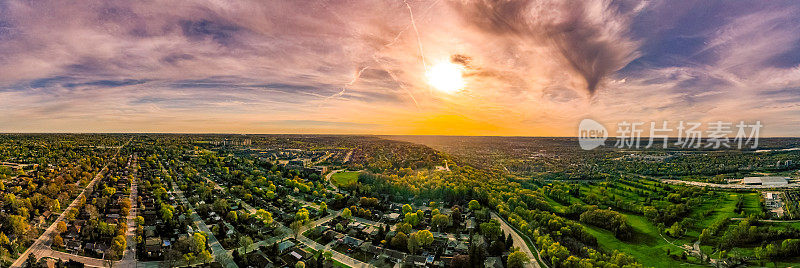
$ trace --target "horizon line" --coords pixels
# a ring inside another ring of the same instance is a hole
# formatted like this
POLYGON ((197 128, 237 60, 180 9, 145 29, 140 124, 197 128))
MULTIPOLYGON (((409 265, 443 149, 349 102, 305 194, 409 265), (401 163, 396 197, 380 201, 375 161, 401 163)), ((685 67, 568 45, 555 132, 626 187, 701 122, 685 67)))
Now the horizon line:
MULTIPOLYGON (((580 138, 577 136, 535 136, 513 135, 454 135, 432 134, 354 134, 332 133, 233 133, 211 132, 0 132, 0 135, 29 134, 71 134, 88 135, 92 134, 111 135, 138 134, 157 134, 180 135, 241 135, 245 136, 250 135, 304 135, 327 136, 414 136, 447 137, 518 137, 541 138, 580 138)), ((758 139, 765 138, 771 139, 786 138, 800 138, 800 136, 765 136, 758 139)), ((649 136, 642 136, 639 138, 649 140, 649 136)), ((671 136, 667 139, 676 139, 679 137, 671 136)), ((608 139, 617 139, 617 137, 608 137, 608 139)), ((654 140, 660 140, 664 137, 659 137, 654 140)), ((702 137, 699 139, 706 139, 709 137, 702 137)), ((729 137, 732 141, 734 137, 729 137)))

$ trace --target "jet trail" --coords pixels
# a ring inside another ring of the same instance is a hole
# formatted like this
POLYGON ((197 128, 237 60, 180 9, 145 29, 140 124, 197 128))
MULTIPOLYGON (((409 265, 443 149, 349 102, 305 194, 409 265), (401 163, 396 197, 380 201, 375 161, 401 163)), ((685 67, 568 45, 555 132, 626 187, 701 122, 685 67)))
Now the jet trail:
POLYGON ((405 0, 403 0, 409 12, 411 23, 416 34, 417 41, 418 43, 419 51, 423 66, 427 74, 427 67, 424 54, 420 36, 414 17, 412 9, 409 3, 405 0))

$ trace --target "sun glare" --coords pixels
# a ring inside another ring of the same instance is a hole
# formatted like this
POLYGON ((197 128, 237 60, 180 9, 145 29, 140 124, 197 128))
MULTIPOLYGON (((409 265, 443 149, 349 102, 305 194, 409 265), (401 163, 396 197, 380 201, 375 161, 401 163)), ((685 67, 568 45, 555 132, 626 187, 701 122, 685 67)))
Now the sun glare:
POLYGON ((442 62, 431 67, 426 74, 428 84, 440 91, 448 93, 454 93, 462 90, 465 86, 465 82, 462 75, 464 68, 463 66, 449 62, 442 62))

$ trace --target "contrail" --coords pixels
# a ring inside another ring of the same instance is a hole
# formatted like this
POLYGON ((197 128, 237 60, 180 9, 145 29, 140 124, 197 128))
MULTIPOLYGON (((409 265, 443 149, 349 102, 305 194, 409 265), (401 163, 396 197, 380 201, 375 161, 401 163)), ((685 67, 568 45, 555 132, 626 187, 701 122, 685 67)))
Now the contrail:
POLYGON ((403 85, 403 84, 392 71, 388 68, 374 55, 373 56, 374 61, 380 65, 381 65, 382 69, 387 72, 398 85, 401 88, 407 91, 407 92, 415 104, 416 108, 419 109, 419 106, 417 101, 412 92, 407 88, 403 85))
POLYGON ((423 49, 419 32, 415 22, 412 9, 409 3, 405 0, 403 0, 409 12, 411 23, 416 34, 416 36, 418 43, 419 51, 423 66, 427 74, 427 67, 424 55, 423 49))
MULTIPOLYGON (((411 20, 411 25, 408 25, 397 33, 397 34, 390 42, 383 45, 383 48, 394 45, 400 38, 405 31, 411 27, 415 30, 420 55, 424 69, 427 73, 427 65, 425 60, 424 53, 418 29, 417 29, 416 24, 410 4, 405 0, 403 1, 409 11, 409 13, 411 20)), ((379 50, 372 54, 373 60, 385 71, 390 74, 391 78, 403 89, 407 91, 414 102, 416 107, 420 108, 412 92, 403 85, 395 74, 384 65, 376 56, 381 51, 379 50)), ((365 66, 356 73, 353 79, 342 87, 341 91, 333 95, 326 97, 323 101, 323 103, 332 98, 343 96, 346 92, 347 87, 351 86, 356 83, 364 71, 371 66, 365 66)), ((338 19, 342 21, 347 21, 340 16, 340 15, 329 8, 327 4, 328 1, 320 1, 319 3, 322 7, 330 12, 338 19)), ((423 12, 422 16, 426 17, 434 6, 440 2, 440 0, 434 0, 423 12)), ((355 29, 356 33, 358 33, 359 29, 355 29)))
POLYGON ((346 92, 347 88, 347 87, 351 86, 357 82, 357 81, 365 70, 369 68, 369 66, 365 66, 355 73, 353 79, 344 85, 339 93, 337 93, 331 96, 326 97, 323 102, 331 98, 342 96, 346 92))

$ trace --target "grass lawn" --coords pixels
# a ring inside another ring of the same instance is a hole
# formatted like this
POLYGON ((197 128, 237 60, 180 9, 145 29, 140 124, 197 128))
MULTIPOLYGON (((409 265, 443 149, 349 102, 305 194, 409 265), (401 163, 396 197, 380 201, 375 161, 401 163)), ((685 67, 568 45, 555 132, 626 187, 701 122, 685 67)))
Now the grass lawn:
POLYGON ((354 185, 357 182, 359 173, 361 172, 355 171, 351 171, 353 172, 340 172, 336 173, 331 176, 331 182, 338 187, 354 185))
POLYGON ((743 211, 744 211, 746 215, 751 214, 756 214, 761 213, 762 210, 760 202, 760 194, 758 193, 745 193, 744 195, 743 206, 743 211))
MULTIPOLYGON (((610 252, 616 250, 630 254, 646 267, 699 267, 701 266, 686 263, 674 260, 665 254, 668 248, 672 254, 678 254, 681 249, 668 243, 660 237, 657 227, 639 215, 625 214, 630 225, 636 230, 636 236, 629 241, 622 241, 618 239, 609 231, 596 227, 588 225, 584 225, 589 233, 596 237, 601 248, 610 252)), ((684 244, 680 241, 672 242, 678 245, 684 244)))
POLYGON ((741 193, 717 192, 717 196, 713 198, 708 198, 699 206, 692 211, 692 218, 702 219, 687 231, 686 235, 697 238, 702 230, 702 229, 706 228, 715 222, 724 218, 728 218, 739 217, 739 214, 735 213, 736 197, 741 193), (706 211, 712 211, 706 216, 704 216, 706 211))

